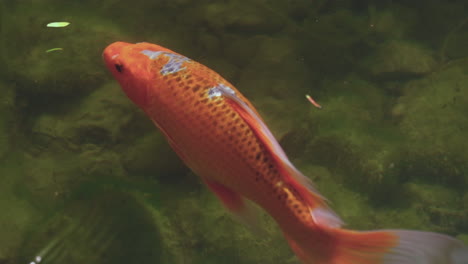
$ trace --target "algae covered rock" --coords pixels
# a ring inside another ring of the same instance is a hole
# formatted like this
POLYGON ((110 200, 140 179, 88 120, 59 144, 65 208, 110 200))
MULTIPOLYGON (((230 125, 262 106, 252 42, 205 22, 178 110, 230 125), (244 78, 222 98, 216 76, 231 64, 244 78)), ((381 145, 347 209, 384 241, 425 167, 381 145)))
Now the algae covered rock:
POLYGON ((235 84, 248 98, 251 98, 254 105, 266 120, 266 122, 277 136, 288 132, 292 125, 300 120, 299 118, 292 118, 289 116, 302 116, 303 106, 307 104, 300 104, 296 103, 304 98, 304 94, 308 93, 315 87, 310 87, 314 76, 300 58, 300 56, 295 48, 297 44, 295 40, 282 37, 257 37, 257 51, 240 73, 238 80, 235 84))
POLYGON ((468 76, 465 69, 460 66, 454 66, 433 74, 426 78, 408 83, 404 88, 404 95, 400 97, 393 113, 400 119, 399 128, 408 140, 407 146, 404 157, 405 162, 404 166, 405 172, 413 178, 423 179, 426 181, 453 186, 457 188, 463 188, 468 182, 468 168, 466 164, 468 157, 468 141, 466 140, 468 119, 466 114, 468 110, 468 92, 466 88, 468 83, 468 76))
POLYGON ((419 182, 411 182, 404 185, 409 200, 413 206, 427 221, 431 228, 438 231, 455 235, 468 229, 468 204, 463 202, 462 196, 463 194, 457 188, 447 187, 435 184, 426 184, 419 182))
POLYGON ((160 133, 154 129, 154 131, 142 136, 138 138, 126 147, 121 159, 122 165, 129 174, 141 175, 152 178, 156 178, 162 181, 177 182, 181 182, 190 171, 175 153, 160 133))
POLYGON ((370 3, 367 7, 368 14, 369 18, 369 25, 376 40, 383 39, 401 39, 410 32, 412 28, 417 21, 418 17, 412 12, 412 10, 405 6, 397 3, 393 3, 392 5, 388 6, 381 7, 376 3, 370 3))
POLYGON ((31 133, 25 148, 25 172, 23 176, 26 190, 34 197, 36 201, 55 200, 53 197, 67 195, 76 183, 84 180, 89 177, 112 175, 116 177, 127 175, 120 162, 121 155, 116 148, 117 144, 125 142, 127 136, 123 133, 124 129, 129 135, 135 128, 129 127, 135 115, 131 103, 114 84, 110 83, 93 92, 75 107, 70 110, 57 113, 42 113, 31 125, 31 133))
MULTIPOLYGON (((122 36, 121 32, 109 22, 103 21, 96 17, 69 16, 64 16, 61 10, 46 8, 46 4, 38 5, 29 3, 34 7, 29 6, 26 8, 18 3, 16 8, 24 12, 11 12, 5 17, 4 38, 8 38, 9 42, 5 42, 6 58, 9 62, 7 74, 9 79, 15 79, 17 83, 17 89, 26 97, 37 100, 37 96, 49 96, 48 101, 52 101, 53 96, 73 96, 82 95, 97 88, 103 81, 106 73, 102 66, 101 52, 104 45, 122 36), (45 25, 57 16, 72 23, 68 27, 60 28, 50 28, 45 25), (52 48, 62 48, 62 51, 45 52, 52 48), (40 16, 36 16, 37 12, 42 12, 40 16)), ((71 13, 68 9, 65 13, 71 13)))
POLYGON ((249 37, 245 37, 232 35, 226 37, 227 40, 223 48, 223 55, 226 59, 230 61, 235 65, 243 69, 248 66, 255 57, 258 52, 261 51, 261 45, 265 40, 265 36, 259 35, 249 37))
POLYGON ((312 72, 334 76, 341 76, 349 72, 355 67, 356 61, 360 61, 363 57, 367 55, 370 49, 369 36, 371 32, 369 28, 369 22, 367 17, 355 15, 349 10, 343 9, 336 9, 319 17, 311 16, 305 19, 301 31, 302 38, 298 45, 305 62, 312 72))
POLYGON ((14 121, 15 113, 15 105, 14 107, 15 99, 15 92, 13 87, 11 84, 0 82, 0 136, 0 160, 6 155, 10 149, 11 141, 11 137, 16 125, 14 121))
POLYGON ((212 3, 203 6, 201 12, 206 24, 214 30, 219 31, 223 30, 233 32, 254 33, 258 34, 265 33, 273 33, 281 30, 285 22, 278 18, 278 16, 261 1, 251 1, 248 5, 241 1, 229 1, 222 3, 212 3))
POLYGON ((17 154, 11 153, 0 161, 0 207, 2 212, 0 215, 1 234, 0 239, 0 263, 14 263, 13 261, 17 248, 20 247, 25 235, 41 214, 41 212, 38 208, 31 204, 27 196, 20 192, 18 187, 24 184, 19 176, 22 174, 21 162, 17 154))
POLYGON ((373 76, 384 78, 387 77, 397 78, 415 76, 426 74, 435 69, 436 62, 433 56, 433 52, 428 49, 416 44, 409 42, 392 40, 378 46, 373 54, 369 58, 367 62, 367 66, 370 72, 373 76))
POLYGON ((43 113, 34 123, 33 128, 33 132, 43 138, 59 139, 68 145, 67 148, 75 148, 79 145, 89 144, 104 145, 110 145, 115 143, 119 138, 123 129, 130 124, 135 115, 136 111, 131 103, 114 83, 110 83, 96 90, 83 100, 75 107, 67 111, 59 113, 43 113))
POLYGON ((95 186, 95 191, 78 190, 76 195, 54 214, 46 217, 33 228, 18 252, 17 263, 28 263, 32 261, 52 263, 61 263, 65 262, 80 263, 172 263, 171 257, 165 245, 164 238, 161 234, 160 220, 157 212, 146 205, 144 200, 135 195, 117 190, 95 186))
MULTIPOLYGON (((237 221, 233 220, 213 195, 206 191, 201 192, 193 192, 173 204, 167 212, 170 230, 167 237, 171 237, 169 244, 178 259, 173 263, 225 263, 229 264, 242 263, 289 263, 294 258, 278 227, 269 217, 259 214, 260 223, 257 225, 262 228, 256 232, 248 229, 237 221)), ((295 259, 290 263, 298 263, 295 259)))
MULTIPOLYGON (((319 110, 311 108, 306 119, 301 119, 306 125, 296 131, 308 139, 299 142, 303 151, 302 156, 307 157, 308 161, 314 164, 327 167, 334 174, 343 176, 338 180, 354 191, 363 191, 372 196, 372 201, 377 203, 389 198, 393 191, 398 188, 399 177, 396 165, 399 160, 399 132, 383 121, 385 117, 385 99, 383 91, 371 83, 354 76, 350 76, 344 80, 334 81, 326 81, 322 84, 325 89, 333 92, 333 96, 323 97, 321 101, 323 108, 319 110)), ((392 196, 397 199, 396 195, 392 196)))

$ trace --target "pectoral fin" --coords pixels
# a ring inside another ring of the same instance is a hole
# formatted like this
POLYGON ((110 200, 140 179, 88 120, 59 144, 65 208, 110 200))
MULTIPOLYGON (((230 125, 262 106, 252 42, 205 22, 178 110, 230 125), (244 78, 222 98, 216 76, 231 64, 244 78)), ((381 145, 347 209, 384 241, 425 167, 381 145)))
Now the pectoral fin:
POLYGON ((207 179, 202 179, 208 187, 219 199, 227 210, 233 214, 234 218, 245 224, 251 228, 255 231, 260 231, 258 218, 256 210, 244 197, 223 185, 214 181, 207 179))

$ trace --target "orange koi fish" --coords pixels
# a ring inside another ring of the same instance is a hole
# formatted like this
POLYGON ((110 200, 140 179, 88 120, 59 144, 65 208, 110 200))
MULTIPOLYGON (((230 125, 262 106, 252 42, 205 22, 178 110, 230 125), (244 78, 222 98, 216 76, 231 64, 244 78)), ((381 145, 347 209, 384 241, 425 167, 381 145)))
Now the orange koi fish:
POLYGON ((140 107, 163 133, 171 146, 180 157, 218 197, 227 209, 248 222, 253 219, 245 200, 250 200, 264 209, 278 224, 296 255, 304 264, 468 264, 468 249, 460 240, 438 233, 403 230, 354 231, 341 228, 343 221, 328 207, 324 198, 313 186, 310 180, 294 167, 252 104, 231 84, 211 69, 184 56, 158 45, 147 43, 134 44, 117 42, 108 46, 104 51, 103 56, 107 66, 126 94, 136 105, 140 107))

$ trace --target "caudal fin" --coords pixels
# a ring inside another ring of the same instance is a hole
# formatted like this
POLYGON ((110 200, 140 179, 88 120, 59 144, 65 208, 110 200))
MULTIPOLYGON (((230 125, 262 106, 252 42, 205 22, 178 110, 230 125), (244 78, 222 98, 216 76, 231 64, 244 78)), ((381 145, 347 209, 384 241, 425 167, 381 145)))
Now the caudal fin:
POLYGON ((468 247, 458 240, 448 236, 436 233, 415 231, 399 230, 385 230, 362 232, 357 232, 340 229, 331 229, 327 232, 331 237, 330 250, 325 251, 329 253, 324 256, 317 256, 317 249, 312 247, 317 247, 317 242, 306 245, 301 245, 290 240, 290 245, 304 264, 468 264, 468 247), (316 252, 313 256, 310 252, 316 252))

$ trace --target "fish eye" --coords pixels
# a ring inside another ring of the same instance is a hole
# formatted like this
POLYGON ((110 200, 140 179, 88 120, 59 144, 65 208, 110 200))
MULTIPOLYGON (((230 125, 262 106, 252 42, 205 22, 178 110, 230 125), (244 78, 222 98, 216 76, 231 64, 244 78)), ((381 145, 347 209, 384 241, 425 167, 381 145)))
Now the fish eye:
POLYGON ((123 65, 121 64, 116 64, 114 65, 116 69, 119 73, 123 72, 123 65))

